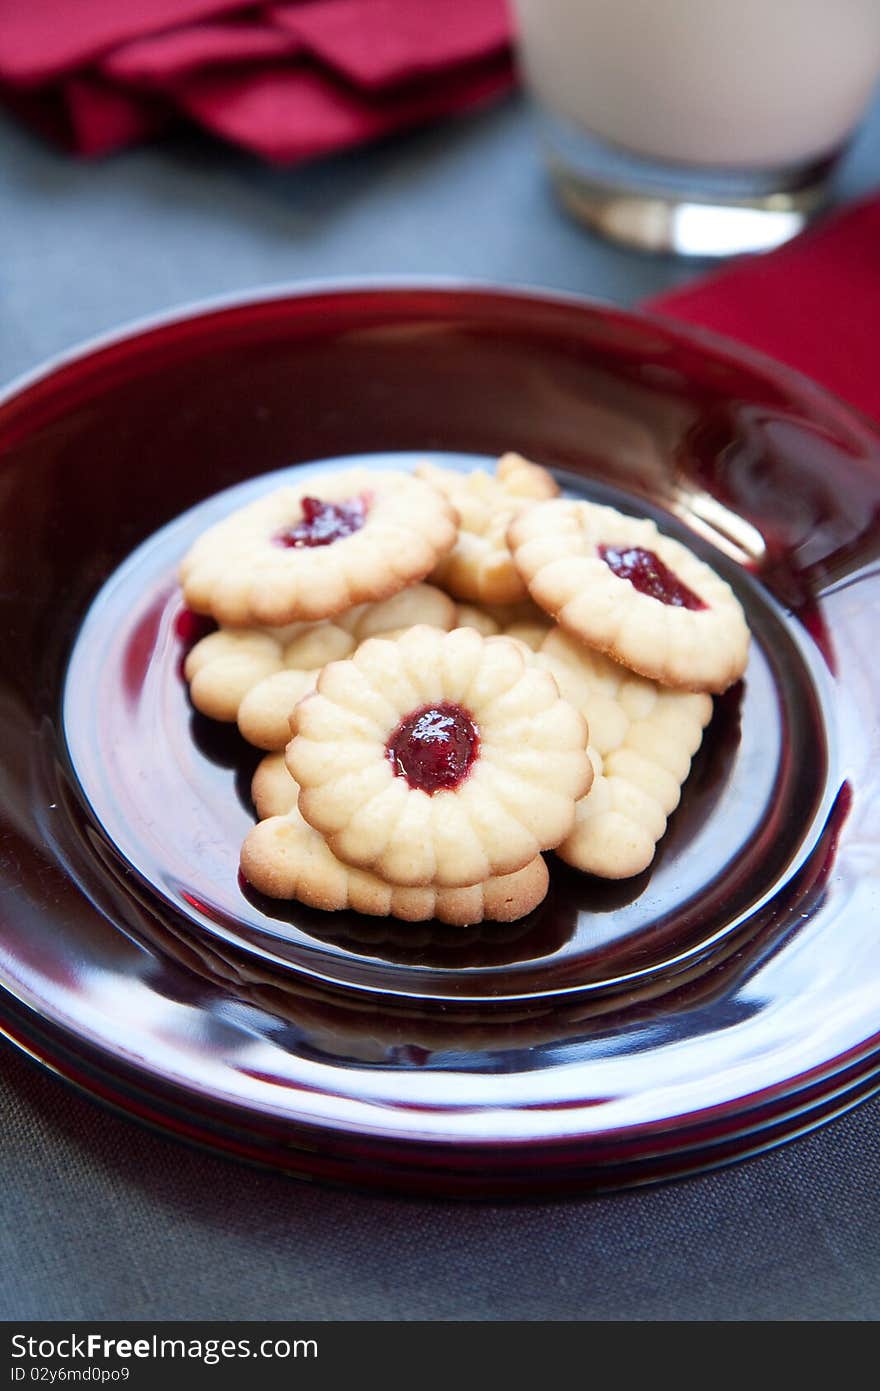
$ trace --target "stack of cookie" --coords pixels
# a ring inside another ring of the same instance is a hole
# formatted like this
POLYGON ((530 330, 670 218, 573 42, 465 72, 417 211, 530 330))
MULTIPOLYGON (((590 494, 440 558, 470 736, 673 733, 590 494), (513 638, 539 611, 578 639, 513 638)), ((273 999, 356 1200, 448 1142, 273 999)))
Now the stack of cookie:
POLYGON ((185 668, 194 705, 214 719, 235 720, 247 741, 269 752, 253 780, 258 822, 241 851, 244 876, 261 892, 318 907, 460 924, 518 918, 538 906, 550 882, 542 852, 550 849, 583 871, 615 878, 637 874, 650 863, 712 712, 711 696, 742 674, 749 638, 742 611, 728 587, 692 554, 645 522, 588 503, 563 501, 549 472, 515 455, 504 455, 494 473, 463 474, 426 464, 414 474, 352 470, 321 476, 319 499, 298 488, 279 489, 199 537, 180 568, 189 607, 213 617, 220 626, 191 650, 185 668))

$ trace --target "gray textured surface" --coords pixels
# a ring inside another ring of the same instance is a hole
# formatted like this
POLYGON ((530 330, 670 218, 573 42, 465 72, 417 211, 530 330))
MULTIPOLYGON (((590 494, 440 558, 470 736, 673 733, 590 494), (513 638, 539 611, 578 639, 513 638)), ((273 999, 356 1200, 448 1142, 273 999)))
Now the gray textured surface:
POLYGON ((0 1226, 0 1277, 6 1286, 0 1317, 64 1318, 432 1319, 843 1319, 880 1317, 880 1229, 876 1199, 880 1167, 879 1106, 873 1102, 793 1145, 730 1169, 652 1190, 550 1205, 455 1205, 390 1199, 313 1187, 193 1151, 101 1110, 3 1047, 3 1220, 0 1226))
POLYGON ((509 283, 537 283, 631 302, 689 274, 673 262, 642 260, 587 237, 552 204, 535 157, 531 129, 513 101, 491 112, 297 170, 272 170, 213 143, 185 136, 92 164, 65 159, 9 123, 0 126, 2 324, 0 328, 0 382, 65 346, 144 314, 233 289, 306 277, 404 273, 486 278, 509 283))
MULTIPOLYGON (((4 1045, 0 1050, 0 1207, 0 1317, 87 1318, 551 1319, 880 1318, 880 1102, 872 1101, 823 1130, 772 1154, 721 1172, 650 1191, 546 1206, 449 1206, 328 1191, 243 1168, 151 1134, 79 1097, 4 1045)), ((6 380, 59 350, 130 319, 213 294, 303 277, 395 273, 465 276, 565 288, 628 303, 693 276, 695 267, 618 251, 582 234, 552 204, 535 161, 529 128, 516 101, 492 112, 302 171, 272 172, 189 135, 92 165, 66 160, 9 123, 0 123, 0 380, 6 380)), ((880 177, 880 111, 876 110, 840 173, 840 197, 862 194, 880 177)))

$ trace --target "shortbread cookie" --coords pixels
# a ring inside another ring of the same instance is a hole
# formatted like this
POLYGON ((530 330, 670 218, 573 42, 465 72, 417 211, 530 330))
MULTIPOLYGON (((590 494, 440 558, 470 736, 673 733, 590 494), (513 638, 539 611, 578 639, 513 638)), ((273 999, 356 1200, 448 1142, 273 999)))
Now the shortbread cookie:
POLYGON ((513 637, 523 642, 533 650, 537 650, 546 636, 554 625, 546 613, 530 600, 526 599, 519 603, 507 605, 473 605, 462 603, 457 606, 456 626, 476 628, 484 637, 502 635, 513 637))
POLYGON ((511 603, 527 598, 526 587, 513 564, 506 538, 510 522, 525 507, 534 502, 555 497, 559 490, 549 471, 509 452, 499 459, 494 476, 480 469, 465 474, 428 463, 417 467, 416 473, 443 492, 453 505, 460 518, 460 529, 455 546, 438 564, 430 578, 458 599, 484 603, 511 603))
POLYGON ((184 671, 194 706, 214 720, 239 721, 243 736, 258 747, 279 750, 289 739, 288 715, 294 704, 313 688, 319 669, 329 662, 349 656, 364 639, 423 623, 447 630, 457 623, 457 608, 451 598, 435 587, 422 582, 378 603, 359 605, 332 619, 312 624, 299 623, 277 628, 221 628, 196 643, 185 660, 184 671))
POLYGON ((448 634, 419 625, 394 641, 379 638, 366 641, 348 661, 332 663, 321 672, 315 692, 296 705, 292 723, 295 735, 286 752, 288 767, 301 788, 298 807, 307 821, 323 834, 337 859, 372 871, 391 884, 461 887, 518 870, 571 833, 575 801, 588 790, 593 771, 586 753, 587 731, 583 716, 561 698, 553 676, 535 667, 523 645, 507 637, 483 638, 473 629, 459 628, 448 634))
POLYGON ((232 514, 199 537, 180 565, 180 579, 189 608, 232 626, 278 625, 333 616, 363 602, 382 599, 425 577, 456 541, 457 515, 444 495, 423 480, 401 472, 354 469, 312 478, 307 483, 283 487, 232 514))
POLYGON ((257 748, 271 751, 283 749, 291 737, 290 718, 297 703, 315 689, 320 668, 305 670, 285 669, 267 677, 246 694, 241 703, 238 715, 239 730, 248 743, 257 748))
MULTIPOLYGON (((364 620, 355 625, 347 653, 336 638, 327 642, 320 664, 310 669, 289 667, 291 661, 313 660, 320 656, 317 631, 307 648, 297 640, 286 650, 286 668, 262 679, 243 696, 237 715, 240 732, 246 740, 257 747, 269 750, 282 750, 290 738, 290 718, 294 705, 314 688, 320 668, 328 662, 348 655, 368 636, 398 636, 418 622, 447 631, 454 626, 476 626, 485 636, 502 634, 517 639, 536 651, 552 626, 546 615, 528 600, 519 605, 480 612, 467 606, 455 606, 452 600, 435 587, 422 583, 376 605, 360 606, 366 612, 364 620)), ((316 625, 316 629, 338 627, 347 614, 334 621, 316 625)))
POLYGON ((651 862, 670 815, 679 803, 681 789, 712 713, 713 701, 707 694, 672 690, 630 672, 601 653, 585 647, 558 627, 545 640, 534 660, 552 672, 563 695, 586 716, 590 729, 590 753, 595 775, 588 794, 578 802, 574 829, 555 852, 572 866, 604 878, 619 879, 642 872, 651 862))
POLYGON ((555 500, 538 505, 514 520, 508 534, 515 561, 535 601, 584 642, 642 674, 670 686, 695 691, 722 692, 743 674, 748 657, 749 633, 742 608, 728 585, 681 543, 662 534, 651 520, 631 518, 613 509, 583 501, 555 500))
POLYGON ((264 758, 254 777, 253 795, 261 821, 247 836, 241 853, 241 868, 246 879, 256 889, 272 898, 295 899, 310 907, 330 911, 346 909, 373 916, 391 916, 415 923, 435 919, 443 923, 463 926, 490 920, 509 923, 527 915, 543 901, 550 883, 546 864, 540 855, 513 873, 492 877, 483 883, 461 888, 409 887, 388 884, 371 872, 339 862, 320 835, 303 818, 297 808, 298 789, 280 753, 264 758))

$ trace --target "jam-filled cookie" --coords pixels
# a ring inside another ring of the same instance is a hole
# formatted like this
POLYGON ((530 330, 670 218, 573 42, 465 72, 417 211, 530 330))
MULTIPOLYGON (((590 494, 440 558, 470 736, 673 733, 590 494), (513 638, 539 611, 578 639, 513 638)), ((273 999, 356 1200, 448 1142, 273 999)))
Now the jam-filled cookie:
POLYGON ((507 541, 507 530, 514 517, 529 504, 557 496, 559 489, 550 472, 514 453, 507 453, 498 461, 494 476, 481 469, 463 473, 427 463, 417 468, 416 473, 444 493, 459 514, 460 528, 455 546, 441 560, 431 576, 432 580, 458 599, 481 603, 504 604, 527 598, 526 588, 513 563, 507 541))
POLYGON ((534 660, 552 672, 564 697, 584 714, 589 724, 594 778, 588 794, 577 803, 575 826, 555 852, 574 867, 604 878, 619 879, 640 873, 653 861, 656 845, 666 831, 667 819, 679 802, 681 789, 712 713, 713 703, 710 695, 670 689, 629 671, 601 653, 588 648, 557 627, 545 639, 534 660))
POLYGON ((457 608, 451 598, 435 587, 420 582, 381 602, 356 606, 332 619, 313 623, 296 623, 273 629, 223 627, 198 641, 187 656, 184 669, 194 707, 215 720, 238 721, 243 736, 257 748, 282 749, 290 737, 288 717, 293 705, 314 687, 318 671, 330 661, 346 658, 365 638, 405 629, 419 622, 448 631, 457 621, 457 608))
POLYGON ((748 658, 749 633, 742 608, 729 586, 687 547, 660 532, 652 520, 631 518, 611 508, 583 501, 555 500, 538 505, 514 520, 508 534, 515 561, 535 601, 577 637, 639 673, 670 686, 695 691, 722 692, 742 675, 748 658))
POLYGON ((272 898, 295 899, 310 907, 330 911, 349 909, 373 916, 391 916, 415 923, 435 919, 458 927, 486 921, 511 922, 523 917, 543 902, 550 880, 544 859, 539 855, 516 872, 492 877, 482 883, 460 888, 410 887, 388 884, 371 872, 339 862, 320 835, 303 818, 297 808, 298 789, 281 754, 264 758, 254 777, 253 796, 261 821, 247 836, 241 854, 241 871, 254 888, 272 898))
POLYGON ((481 610, 456 603, 435 586, 419 583, 377 604, 363 605, 323 623, 292 625, 276 631, 285 638, 280 654, 281 665, 270 671, 267 649, 258 649, 259 662, 252 662, 249 682, 246 655, 252 647, 247 640, 255 630, 224 629, 201 640, 207 644, 224 635, 224 648, 212 648, 212 660, 197 671, 190 693, 197 708, 217 719, 235 719, 244 738, 254 746, 271 751, 282 750, 290 739, 290 716, 294 706, 315 687, 319 671, 326 663, 349 656, 367 636, 395 636, 420 623, 446 631, 455 626, 475 627, 486 636, 504 634, 518 639, 536 651, 553 624, 532 602, 481 610), (233 710, 236 687, 240 693, 233 710))
POLYGON ((483 638, 473 628, 458 628, 447 634, 419 625, 393 641, 377 638, 364 642, 351 659, 324 667, 315 692, 296 705, 291 725, 296 733, 286 751, 288 766, 300 787, 299 808, 306 821, 324 836, 337 859, 372 871, 391 884, 461 887, 518 870, 571 833, 575 801, 588 790, 593 770, 586 753, 587 727, 582 715, 561 698, 553 676, 533 666, 527 649, 509 637, 483 638))
POLYGON ((283 487, 237 511, 201 535, 181 562, 180 579, 189 607, 232 626, 283 625, 298 620, 315 620, 332 616, 363 602, 384 599, 427 575, 454 544, 457 533, 457 514, 442 493, 425 481, 401 472, 356 469, 317 477, 302 485, 283 487))

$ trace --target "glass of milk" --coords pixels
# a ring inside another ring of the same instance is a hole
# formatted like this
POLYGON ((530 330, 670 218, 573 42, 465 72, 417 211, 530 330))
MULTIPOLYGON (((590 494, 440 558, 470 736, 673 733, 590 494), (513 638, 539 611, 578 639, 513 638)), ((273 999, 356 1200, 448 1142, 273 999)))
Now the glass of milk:
POLYGON ((792 237, 822 202, 833 167, 862 116, 880 74, 880 0, 512 0, 518 20, 520 65, 536 106, 545 154, 557 189, 565 205, 586 224, 616 240, 646 249, 703 255, 723 255, 767 249, 792 237))

